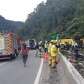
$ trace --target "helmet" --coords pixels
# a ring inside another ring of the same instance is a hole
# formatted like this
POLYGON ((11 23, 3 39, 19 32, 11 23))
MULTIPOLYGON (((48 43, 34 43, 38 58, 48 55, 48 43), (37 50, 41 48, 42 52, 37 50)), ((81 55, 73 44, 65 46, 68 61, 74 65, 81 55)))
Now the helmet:
POLYGON ((52 40, 49 42, 56 44, 58 42, 56 40, 52 40))

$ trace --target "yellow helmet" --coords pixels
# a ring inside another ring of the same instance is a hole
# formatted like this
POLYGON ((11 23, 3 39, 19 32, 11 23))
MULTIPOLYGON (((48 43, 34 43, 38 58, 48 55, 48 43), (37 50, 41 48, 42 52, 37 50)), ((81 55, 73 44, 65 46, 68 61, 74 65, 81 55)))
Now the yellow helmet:
POLYGON ((56 40, 52 40, 49 42, 54 43, 56 44, 58 42, 56 40))

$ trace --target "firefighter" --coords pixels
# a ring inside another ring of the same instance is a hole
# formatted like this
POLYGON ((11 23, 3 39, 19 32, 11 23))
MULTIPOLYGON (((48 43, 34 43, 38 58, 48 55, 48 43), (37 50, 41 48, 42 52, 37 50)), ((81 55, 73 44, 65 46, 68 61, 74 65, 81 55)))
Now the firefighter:
POLYGON ((52 63, 51 52, 51 47, 52 43, 50 42, 49 41, 48 48, 48 63, 50 67, 52 63))
POLYGON ((58 52, 58 48, 56 47, 57 43, 56 45, 57 42, 55 41, 51 41, 52 45, 51 46, 50 52, 51 60, 51 67, 54 68, 56 67, 57 58, 58 52))

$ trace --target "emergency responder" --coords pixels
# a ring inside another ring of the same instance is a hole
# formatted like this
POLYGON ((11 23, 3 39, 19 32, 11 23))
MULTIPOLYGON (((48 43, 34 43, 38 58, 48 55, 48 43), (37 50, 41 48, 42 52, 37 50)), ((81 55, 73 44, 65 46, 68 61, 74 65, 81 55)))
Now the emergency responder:
POLYGON ((43 51, 43 45, 42 47, 43 43, 41 40, 39 43, 39 55, 41 58, 43 51))
POLYGON ((48 50, 48 42, 46 40, 44 45, 45 49, 44 47, 45 54, 48 50))
POLYGON ((52 63, 50 62, 52 62, 51 53, 51 47, 52 43, 50 42, 49 41, 48 48, 48 63, 50 67, 52 63))
POLYGON ((56 66, 57 58, 58 52, 58 48, 56 47, 56 43, 58 42, 54 41, 51 41, 51 45, 52 43, 50 50, 50 57, 51 57, 49 61, 50 61, 49 66, 50 64, 52 68, 55 68, 56 66))

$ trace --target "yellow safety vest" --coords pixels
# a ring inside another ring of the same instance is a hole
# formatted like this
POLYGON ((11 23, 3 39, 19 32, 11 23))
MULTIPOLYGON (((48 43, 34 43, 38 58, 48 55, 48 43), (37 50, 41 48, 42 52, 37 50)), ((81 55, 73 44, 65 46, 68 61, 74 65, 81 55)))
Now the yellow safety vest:
POLYGON ((54 45, 52 45, 51 48, 51 56, 57 56, 58 52, 58 48, 54 45))
POLYGON ((52 44, 50 43, 49 42, 48 49, 48 53, 51 53, 51 48, 52 44))

